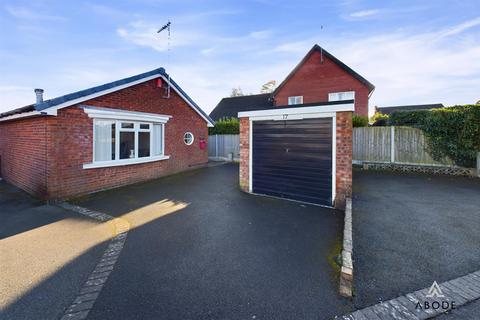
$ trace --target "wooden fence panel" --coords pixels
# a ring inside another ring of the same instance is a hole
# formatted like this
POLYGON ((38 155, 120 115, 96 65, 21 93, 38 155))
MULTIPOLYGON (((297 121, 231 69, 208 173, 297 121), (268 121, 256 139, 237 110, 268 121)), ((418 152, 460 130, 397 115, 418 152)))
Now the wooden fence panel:
POLYGON ((435 161, 428 152, 427 148, 426 139, 423 133, 420 129, 408 127, 362 127, 353 129, 353 160, 356 162, 382 162, 404 164, 412 164, 440 166, 449 166, 453 163, 447 159, 440 162, 435 161), (392 133, 393 135, 393 151, 392 148, 392 133))
POLYGON ((409 127, 395 127, 395 162, 402 163, 410 163, 432 165, 452 165, 451 161, 446 160, 439 162, 434 160, 428 152, 427 148, 426 137, 420 129, 409 127))
POLYGON ((353 160, 357 161, 390 162, 391 152, 391 142, 390 127, 362 127, 358 128, 354 128, 353 135, 353 160))
POLYGON ((217 159, 221 159, 228 160, 231 154, 233 155, 233 159, 239 159, 240 150, 239 143, 239 135, 227 134, 223 135, 215 135, 209 136, 208 147, 209 154, 209 158, 217 159))

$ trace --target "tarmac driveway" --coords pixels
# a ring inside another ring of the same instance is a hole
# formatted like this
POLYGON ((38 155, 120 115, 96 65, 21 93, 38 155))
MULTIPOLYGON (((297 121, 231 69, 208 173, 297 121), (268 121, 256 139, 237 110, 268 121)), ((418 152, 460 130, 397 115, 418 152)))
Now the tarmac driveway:
POLYGON ((355 170, 354 174, 353 199, 353 224, 355 277, 354 284, 356 295, 354 300, 356 308, 361 308, 423 288, 428 287, 436 280, 438 283, 456 278, 480 269, 480 179, 472 178, 355 170))
POLYGON ((102 224, 73 212, 54 206, 47 205, 3 181, 0 181, 0 319, 60 319, 65 308, 72 302, 85 280, 91 272, 100 258, 112 234, 112 228, 106 223, 102 224))
POLYGON ((96 194, 75 201, 79 205, 126 219, 132 225, 127 241, 114 270, 89 315, 90 319, 328 319, 351 310, 352 304, 338 296, 338 280, 332 257, 340 251, 343 223, 343 213, 330 209, 246 194, 238 189, 238 165, 229 164, 189 172, 96 194))

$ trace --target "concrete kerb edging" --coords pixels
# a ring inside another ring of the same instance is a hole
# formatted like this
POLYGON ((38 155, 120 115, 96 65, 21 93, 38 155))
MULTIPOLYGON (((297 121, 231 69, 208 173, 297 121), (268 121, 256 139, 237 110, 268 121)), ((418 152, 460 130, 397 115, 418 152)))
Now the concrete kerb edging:
POLYGON ((114 217, 106 214, 70 204, 66 202, 60 202, 57 205, 65 209, 84 215, 101 222, 111 222, 113 225, 113 236, 110 243, 106 249, 103 255, 92 272, 87 279, 69 307, 65 311, 61 320, 77 320, 86 319, 95 302, 114 267, 126 240, 130 225, 125 219, 114 217))
POLYGON ((426 288, 386 301, 356 311, 350 314, 335 319, 350 320, 381 319, 384 320, 419 320, 430 319, 448 311, 476 300, 480 298, 480 270, 455 279, 437 284, 441 291, 436 293, 442 295, 438 297, 429 295, 429 292, 433 287, 426 288), (427 302, 431 307, 427 308, 422 306, 427 302), (444 308, 439 307, 446 302, 449 304, 444 308), (438 307, 433 306, 436 302, 438 307))
POLYGON ((339 294, 346 297, 352 297, 353 279, 353 262, 352 258, 353 250, 352 223, 352 199, 347 197, 346 202, 344 224, 343 242, 342 257, 342 264, 340 274, 339 294))

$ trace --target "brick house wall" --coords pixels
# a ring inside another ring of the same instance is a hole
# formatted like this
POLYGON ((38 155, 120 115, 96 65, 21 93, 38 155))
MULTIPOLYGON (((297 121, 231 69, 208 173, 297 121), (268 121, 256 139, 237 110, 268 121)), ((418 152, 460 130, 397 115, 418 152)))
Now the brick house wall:
POLYGON ((9 122, 0 123, 0 176, 10 183, 19 187, 32 194, 36 194, 43 197, 47 194, 46 181, 47 175, 45 163, 47 155, 46 142, 47 122, 47 118, 36 118, 32 119, 26 119, 9 122))
MULTIPOLYGON (((59 110, 57 117, 28 119, 0 124, 0 130, 5 130, 4 127, 20 130, 25 123, 47 123, 44 133, 43 154, 48 156, 40 156, 38 149, 31 153, 46 174, 33 177, 26 183, 19 183, 18 173, 13 175, 11 170, 5 172, 5 179, 35 195, 50 199, 66 198, 156 178, 205 165, 208 161, 208 151, 199 147, 200 138, 208 140, 208 132, 207 123, 172 89, 170 99, 164 99, 165 90, 157 87, 154 79, 149 81, 59 110), (170 155, 170 159, 138 164, 100 168, 83 169, 83 164, 91 163, 93 159, 93 119, 88 117, 81 107, 85 105, 125 110, 169 115, 173 117, 165 124, 165 155, 170 155), (194 143, 188 147, 183 140, 183 134, 188 131, 192 132, 195 138, 194 143), (34 189, 27 187, 28 183, 40 186, 34 189), (41 194, 38 190, 44 190, 41 194)), ((24 140, 34 135, 10 139, 14 143, 25 144, 24 140)), ((18 160, 11 158, 7 166, 18 166, 18 160)))
POLYGON ((364 116, 368 116, 368 111, 369 89, 362 83, 331 60, 324 56, 322 64, 321 59, 321 53, 315 50, 305 62, 279 90, 274 97, 274 105, 279 106, 288 105, 288 96, 303 96, 303 103, 323 102, 328 101, 328 94, 334 92, 355 91, 355 113, 364 116))

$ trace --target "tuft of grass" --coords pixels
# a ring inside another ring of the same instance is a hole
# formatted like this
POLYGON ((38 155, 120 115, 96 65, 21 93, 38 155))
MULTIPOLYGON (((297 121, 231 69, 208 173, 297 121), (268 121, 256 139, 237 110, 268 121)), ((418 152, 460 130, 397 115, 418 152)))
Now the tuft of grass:
POLYGON ((341 253, 343 245, 343 242, 339 237, 334 243, 327 257, 328 262, 334 271, 336 279, 337 278, 338 278, 340 273, 341 267, 341 253))

